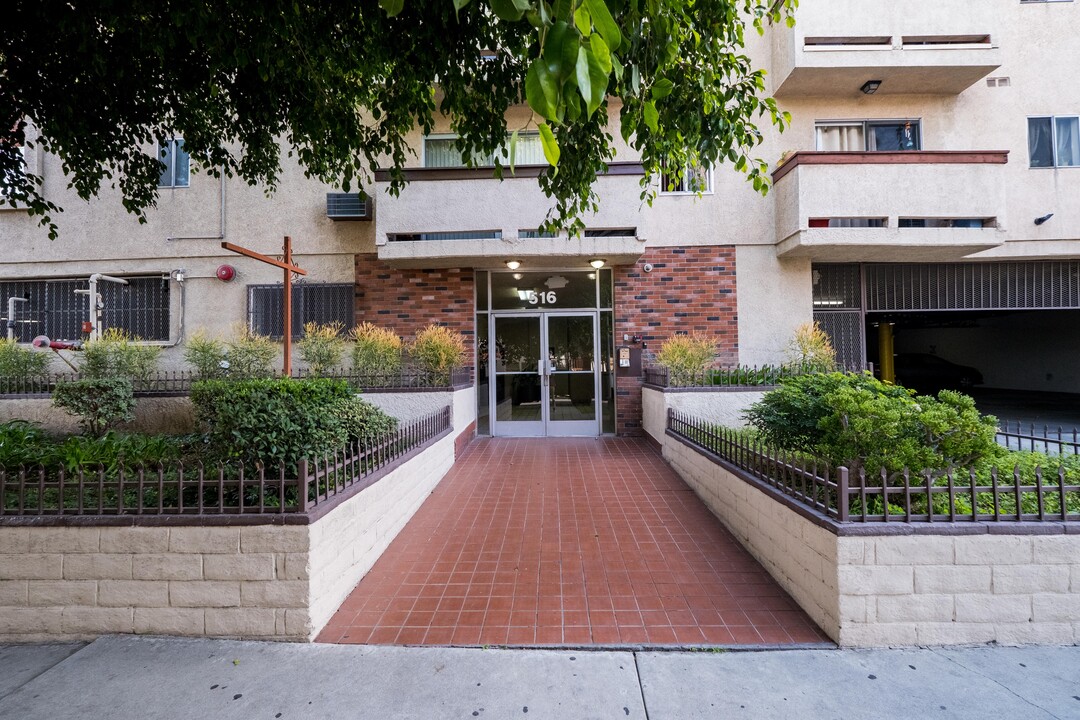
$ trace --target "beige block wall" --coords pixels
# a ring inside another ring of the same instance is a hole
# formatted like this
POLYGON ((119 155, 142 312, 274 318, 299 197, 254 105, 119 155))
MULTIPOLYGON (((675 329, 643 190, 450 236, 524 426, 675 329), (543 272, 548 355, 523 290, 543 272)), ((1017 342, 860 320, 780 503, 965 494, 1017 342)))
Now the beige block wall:
POLYGON ((1004 645, 1042 644, 1059 645, 1080 644, 1080 535, 926 535, 842 536, 817 525, 677 439, 664 436, 663 456, 743 545, 834 642, 843 647, 885 647, 962 645, 994 642, 1004 645))
POLYGON ((392 472, 355 498, 339 506, 311 526, 308 570, 310 581, 310 624, 306 630, 311 640, 330 619, 342 602, 366 574, 454 463, 454 435, 450 434, 440 440, 420 456, 392 472))
MULTIPOLYGON (((195 428, 194 409, 188 397, 141 397, 136 400, 133 422, 120 425, 121 430, 133 432, 177 434, 192 432, 195 428)), ((16 420, 24 420, 41 425, 48 433, 69 434, 82 432, 76 417, 54 407, 50 398, 36 399, 13 398, 0 400, 0 423, 16 420)))
POLYGON ((666 433, 666 418, 668 408, 726 427, 746 427, 746 422, 743 416, 750 405, 760 400, 765 395, 765 390, 748 390, 681 392, 666 392, 645 387, 642 394, 643 412, 643 427, 646 433, 661 443, 666 433))
POLYGON ((0 526, 0 642, 31 642, 90 639, 103 634, 147 634, 311 641, 452 466, 457 435, 468 426, 467 422, 310 525, 225 527, 34 527, 0 526))

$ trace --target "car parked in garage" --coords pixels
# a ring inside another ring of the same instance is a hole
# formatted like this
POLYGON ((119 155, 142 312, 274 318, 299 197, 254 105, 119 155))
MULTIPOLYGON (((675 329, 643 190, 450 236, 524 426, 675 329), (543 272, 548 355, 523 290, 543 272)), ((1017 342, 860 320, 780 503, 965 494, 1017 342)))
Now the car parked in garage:
POLYGON ((902 353, 895 356, 896 383, 923 392, 936 392, 943 389, 969 389, 984 382, 981 372, 972 367, 957 364, 935 355, 920 353, 902 353))

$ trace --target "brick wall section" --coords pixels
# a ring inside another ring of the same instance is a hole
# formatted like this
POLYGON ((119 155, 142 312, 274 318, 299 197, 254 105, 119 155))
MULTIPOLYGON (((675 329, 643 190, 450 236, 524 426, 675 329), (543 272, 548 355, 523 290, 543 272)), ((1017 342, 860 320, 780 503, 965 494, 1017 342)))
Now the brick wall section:
POLYGON ((379 326, 392 328, 406 340, 411 340, 417 331, 433 323, 446 326, 466 336, 468 349, 467 364, 472 363, 475 318, 474 311, 474 273, 472 269, 456 268, 421 270, 392 268, 380 262, 375 254, 358 254, 355 258, 355 321, 359 323, 367 321, 379 326))
MULTIPOLYGON (((738 355, 738 326, 736 288, 735 248, 731 246, 650 247, 636 265, 614 268, 615 336, 617 346, 622 345, 624 334, 641 335, 646 346, 643 359, 647 363, 664 340, 674 334, 695 331, 717 335, 719 360, 726 365, 736 363, 738 355), (641 268, 646 262, 653 265, 652 273, 644 273, 641 268)), ((619 377, 617 381, 617 432, 622 435, 642 435, 641 378, 619 377)))

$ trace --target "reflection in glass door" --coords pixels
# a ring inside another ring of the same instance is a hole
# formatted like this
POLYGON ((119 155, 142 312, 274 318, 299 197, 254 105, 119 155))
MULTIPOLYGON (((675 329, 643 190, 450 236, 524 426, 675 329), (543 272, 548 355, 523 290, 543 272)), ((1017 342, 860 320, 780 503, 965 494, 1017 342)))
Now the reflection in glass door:
POLYGON ((553 436, 579 435, 594 436, 599 434, 597 411, 596 313, 582 314, 545 314, 548 365, 545 369, 547 376, 547 434, 553 436))
POLYGON ((492 386, 492 434, 499 436, 598 436, 600 432, 598 407, 597 312, 578 313, 541 313, 498 315, 492 316, 490 349, 492 386))

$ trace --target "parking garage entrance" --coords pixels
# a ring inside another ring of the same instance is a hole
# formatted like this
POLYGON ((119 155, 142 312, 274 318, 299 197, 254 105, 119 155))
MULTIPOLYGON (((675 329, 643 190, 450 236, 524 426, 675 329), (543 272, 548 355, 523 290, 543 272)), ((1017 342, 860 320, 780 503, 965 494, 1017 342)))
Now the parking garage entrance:
POLYGON ((896 380, 928 392, 947 387, 979 387, 1045 393, 1080 393, 1080 260, 933 264, 869 264, 817 265, 813 266, 814 317, 831 336, 840 360, 849 365, 872 362, 879 373, 891 357, 896 380))

